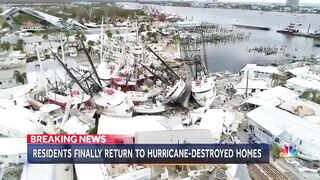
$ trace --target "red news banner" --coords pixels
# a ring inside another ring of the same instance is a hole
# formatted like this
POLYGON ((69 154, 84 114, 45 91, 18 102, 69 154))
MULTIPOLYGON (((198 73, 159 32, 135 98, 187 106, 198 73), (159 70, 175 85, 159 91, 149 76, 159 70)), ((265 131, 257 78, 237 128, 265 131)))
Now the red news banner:
POLYGON ((100 135, 94 134, 91 135, 85 134, 37 134, 31 134, 27 135, 27 143, 30 144, 131 144, 135 143, 133 137, 122 135, 112 135, 98 134, 100 135))

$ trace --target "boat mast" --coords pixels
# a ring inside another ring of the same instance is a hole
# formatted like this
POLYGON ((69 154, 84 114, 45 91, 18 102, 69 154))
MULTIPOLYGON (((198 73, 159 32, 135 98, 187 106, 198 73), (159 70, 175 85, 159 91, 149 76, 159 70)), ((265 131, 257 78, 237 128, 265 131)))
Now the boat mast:
POLYGON ((204 73, 208 76, 209 73, 208 72, 207 56, 206 52, 205 41, 204 36, 204 32, 202 22, 201 25, 201 36, 203 48, 203 56, 205 68, 204 73))
POLYGON ((66 63, 65 60, 64 50, 64 46, 62 38, 62 36, 60 36, 61 52, 62 54, 62 60, 65 64, 66 63))
POLYGON ((92 9, 92 5, 90 11, 89 24, 91 21, 92 9))
POLYGON ((100 44, 101 42, 100 46, 101 44, 100 49, 100 64, 103 60, 103 29, 104 17, 102 16, 101 30, 100 39, 100 44))
POLYGON ((39 63, 40 73, 40 77, 41 85, 45 87, 45 89, 46 95, 48 93, 47 86, 44 84, 43 79, 44 74, 43 73, 43 69, 41 61, 40 56, 38 49, 38 45, 36 45, 36 49, 37 57, 39 63))
POLYGON ((55 58, 62 66, 65 70, 69 76, 86 94, 91 95, 82 85, 78 80, 70 71, 68 68, 62 61, 58 56, 57 54, 52 51, 52 49, 50 49, 51 52, 55 58))
POLYGON ((102 86, 102 84, 96 70, 96 68, 95 68, 91 58, 85 46, 83 41, 81 41, 82 45, 84 48, 84 50, 89 62, 94 73, 100 86, 101 88, 102 86))

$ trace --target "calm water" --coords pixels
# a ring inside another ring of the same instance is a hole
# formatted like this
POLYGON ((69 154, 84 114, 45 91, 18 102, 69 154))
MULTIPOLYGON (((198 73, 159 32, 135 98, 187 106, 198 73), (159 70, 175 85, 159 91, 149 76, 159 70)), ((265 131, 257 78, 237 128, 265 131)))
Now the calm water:
POLYGON ((203 8, 177 7, 162 7, 158 6, 161 10, 168 12, 172 12, 184 18, 192 19, 198 21, 203 21, 217 23, 226 28, 231 29, 233 24, 237 21, 241 24, 273 27, 271 31, 266 31, 242 29, 235 29, 235 31, 242 32, 250 32, 252 33, 250 38, 242 41, 216 45, 208 45, 207 47, 208 65, 210 70, 215 72, 224 70, 237 71, 243 67, 247 63, 274 63, 286 59, 283 54, 265 56, 264 54, 254 53, 249 53, 246 48, 252 48, 258 46, 287 46, 287 52, 300 58, 314 54, 318 56, 320 55, 320 48, 313 47, 314 40, 312 39, 300 37, 294 37, 276 33, 277 28, 283 28, 291 23, 302 23, 302 26, 298 28, 303 32, 307 32, 309 24, 311 24, 310 33, 320 28, 320 15, 310 14, 299 14, 270 12, 265 12, 242 10, 215 9, 203 8))

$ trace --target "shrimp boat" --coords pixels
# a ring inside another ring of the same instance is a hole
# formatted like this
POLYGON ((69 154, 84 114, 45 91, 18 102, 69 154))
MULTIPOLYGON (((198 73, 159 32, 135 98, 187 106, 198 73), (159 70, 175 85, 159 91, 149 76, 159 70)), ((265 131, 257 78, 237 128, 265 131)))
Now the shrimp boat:
POLYGON ((132 47, 128 47, 128 51, 126 55, 127 59, 124 64, 122 68, 119 72, 117 76, 113 79, 111 84, 114 88, 122 91, 129 95, 134 103, 144 102, 148 100, 148 98, 152 97, 158 94, 159 88, 153 83, 148 82, 153 79, 153 75, 147 72, 142 68, 140 66, 137 62, 145 62, 147 54, 143 51, 143 47, 141 45, 133 44, 132 47))
POLYGON ((125 93, 117 90, 113 88, 104 88, 103 91, 94 96, 92 99, 98 107, 99 110, 104 114, 114 116, 131 117, 133 112, 133 107, 134 105, 130 97, 125 93))
POLYGON ((102 51, 101 56, 102 56, 101 61, 98 66, 97 69, 97 73, 100 79, 108 84, 110 84, 112 79, 117 76, 123 64, 121 60, 126 58, 124 57, 123 56, 123 48, 120 43, 116 41, 112 41, 107 44, 109 45, 100 45, 106 50, 100 50, 102 51))
POLYGON ((146 69, 156 78, 162 83, 166 86, 165 95, 166 101, 163 103, 172 102, 177 102, 180 97, 182 97, 182 95, 185 91, 186 85, 185 81, 178 76, 169 66, 162 58, 149 47, 146 48, 155 55, 160 62, 159 61, 157 65, 156 62, 152 62, 147 68, 147 66, 140 63, 140 65, 146 69))
MULTIPOLYGON (((216 93, 216 89, 214 81, 209 72, 207 67, 206 50, 205 45, 206 44, 202 43, 203 47, 203 51, 204 61, 202 59, 200 55, 198 55, 194 56, 195 66, 196 71, 194 79, 191 84, 191 89, 193 98, 194 98, 199 105, 203 107, 207 107, 211 106, 215 99, 216 93)), ((202 32, 202 39, 203 37, 203 30, 202 32)))
POLYGON ((286 27, 282 30, 277 30, 278 33, 289 34, 299 33, 300 32, 299 29, 297 29, 294 23, 291 23, 290 25, 286 27))

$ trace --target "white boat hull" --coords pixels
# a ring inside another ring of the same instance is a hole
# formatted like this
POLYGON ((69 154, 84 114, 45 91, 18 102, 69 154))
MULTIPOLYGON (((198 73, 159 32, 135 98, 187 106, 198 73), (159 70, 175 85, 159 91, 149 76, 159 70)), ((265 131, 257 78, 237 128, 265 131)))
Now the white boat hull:
POLYGON ((214 82, 214 80, 210 77, 200 81, 199 80, 195 81, 192 82, 192 95, 193 97, 200 106, 205 107, 210 107, 213 103, 215 99, 216 95, 216 90, 214 82))
POLYGON ((155 114, 160 113, 165 111, 165 110, 164 106, 159 107, 146 108, 142 107, 135 107, 134 110, 136 113, 143 114, 155 114))
POLYGON ((93 96, 93 100, 96 104, 101 112, 101 113, 112 116, 129 117, 131 117, 133 112, 133 107, 134 105, 130 97, 126 94, 122 92, 112 89, 113 93, 108 95, 107 93, 103 92, 102 92, 98 95, 94 97, 93 96))
POLYGON ((215 94, 214 89, 211 90, 205 93, 194 93, 193 91, 192 95, 193 97, 200 106, 204 107, 208 107, 212 105, 215 99, 215 94))

